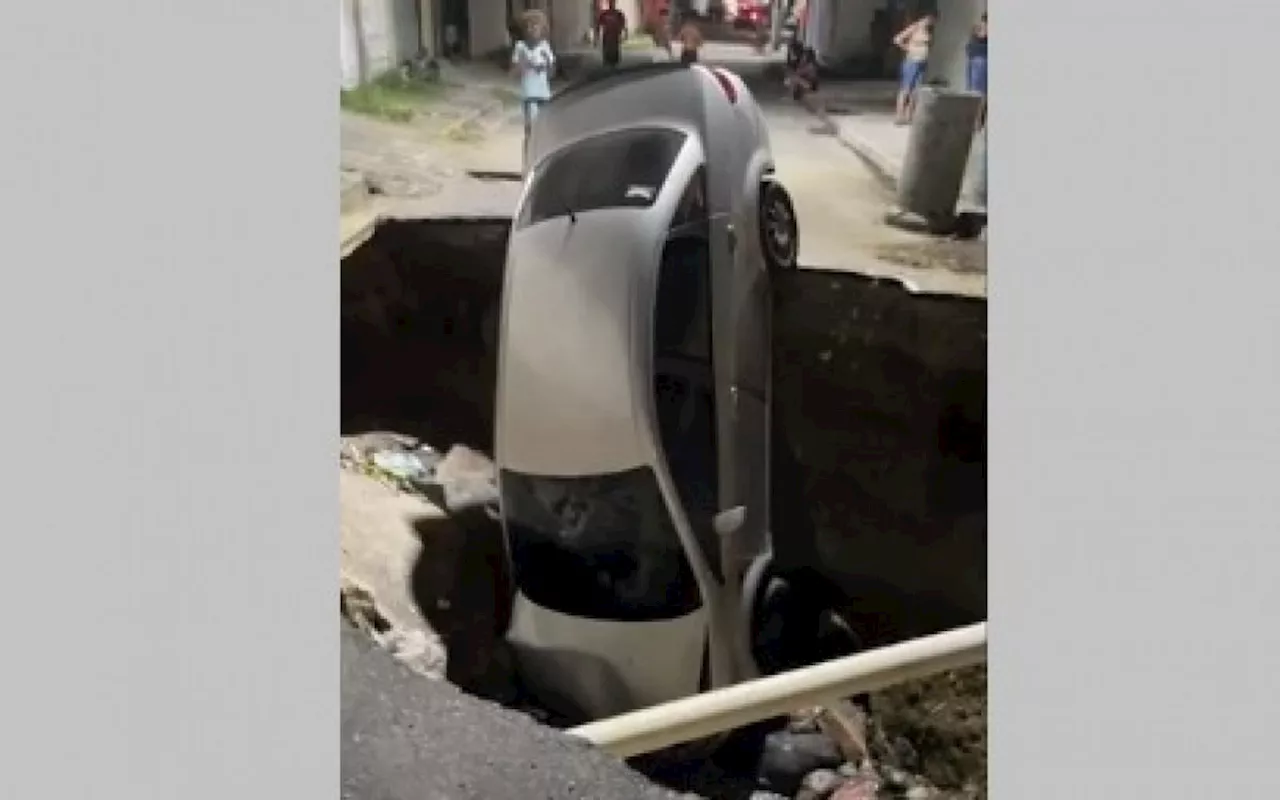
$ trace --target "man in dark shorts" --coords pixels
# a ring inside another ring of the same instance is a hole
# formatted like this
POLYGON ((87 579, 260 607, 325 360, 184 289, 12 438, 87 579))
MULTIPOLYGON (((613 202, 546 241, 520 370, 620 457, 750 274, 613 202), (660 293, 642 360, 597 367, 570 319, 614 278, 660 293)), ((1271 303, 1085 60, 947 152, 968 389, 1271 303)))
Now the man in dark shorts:
POLYGON ((608 0, 607 8, 599 14, 596 25, 596 37, 601 46, 603 61, 606 66, 615 67, 619 64, 621 56, 621 44, 627 35, 627 21, 625 15, 616 9, 616 0, 608 0))

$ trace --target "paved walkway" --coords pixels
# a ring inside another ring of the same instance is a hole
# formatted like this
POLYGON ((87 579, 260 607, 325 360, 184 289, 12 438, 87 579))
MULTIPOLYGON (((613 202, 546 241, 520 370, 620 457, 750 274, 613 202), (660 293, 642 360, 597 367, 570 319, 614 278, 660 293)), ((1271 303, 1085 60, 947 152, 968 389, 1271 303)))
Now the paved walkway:
MULTIPOLYGON (((882 81, 863 81, 855 82, 833 81, 824 84, 815 100, 826 109, 839 141, 848 149, 854 152, 890 185, 895 186, 906 157, 911 129, 894 123, 895 83, 882 81)), ((985 205, 976 194, 975 180, 985 158, 986 134, 985 130, 974 138, 961 197, 958 204, 960 210, 986 211, 985 205)))
POLYGON ((341 797, 345 800, 506 800, 608 798, 619 800, 678 800, 679 795, 655 785, 618 760, 521 715, 463 694, 445 681, 433 681, 412 673, 353 627, 341 625, 341 797))

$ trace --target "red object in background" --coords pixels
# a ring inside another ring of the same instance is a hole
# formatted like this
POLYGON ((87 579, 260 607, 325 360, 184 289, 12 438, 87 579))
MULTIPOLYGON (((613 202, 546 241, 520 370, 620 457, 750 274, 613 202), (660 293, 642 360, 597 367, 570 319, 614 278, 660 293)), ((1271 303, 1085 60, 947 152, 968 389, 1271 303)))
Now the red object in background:
POLYGON ((754 26, 758 26, 766 24, 769 18, 769 7, 767 3, 759 2, 740 2, 737 11, 737 19, 754 26))

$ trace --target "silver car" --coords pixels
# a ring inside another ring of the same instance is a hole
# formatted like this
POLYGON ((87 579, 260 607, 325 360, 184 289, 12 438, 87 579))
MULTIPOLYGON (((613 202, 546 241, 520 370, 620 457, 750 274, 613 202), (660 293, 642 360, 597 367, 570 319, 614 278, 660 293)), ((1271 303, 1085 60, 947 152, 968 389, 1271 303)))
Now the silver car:
POLYGON ((606 73, 562 91, 541 112, 529 137, 527 176, 510 238, 501 316, 495 452, 516 598, 508 634, 524 681, 544 704, 572 717, 592 720, 753 677, 757 669, 748 644, 756 589, 743 584, 768 557, 772 274, 795 267, 799 242, 793 205, 776 179, 765 120, 739 76, 702 65, 656 64, 606 73))

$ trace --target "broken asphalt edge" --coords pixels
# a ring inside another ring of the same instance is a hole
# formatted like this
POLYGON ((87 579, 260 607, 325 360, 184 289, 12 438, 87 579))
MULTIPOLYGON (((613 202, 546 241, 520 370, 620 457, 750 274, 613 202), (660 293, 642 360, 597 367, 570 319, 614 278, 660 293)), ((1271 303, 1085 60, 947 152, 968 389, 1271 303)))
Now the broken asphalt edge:
POLYGON ((382 218, 370 199, 363 207, 342 213, 339 220, 340 260, 348 256, 371 238, 382 218))

